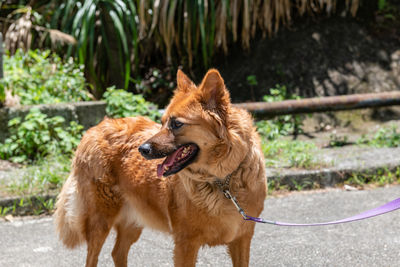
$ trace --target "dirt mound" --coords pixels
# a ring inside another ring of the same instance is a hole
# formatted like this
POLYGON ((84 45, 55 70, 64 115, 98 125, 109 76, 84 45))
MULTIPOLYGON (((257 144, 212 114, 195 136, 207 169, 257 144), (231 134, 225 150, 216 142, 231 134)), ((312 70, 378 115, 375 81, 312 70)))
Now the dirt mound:
MULTIPOLYGON (((260 101, 264 95, 269 94, 269 88, 273 88, 278 84, 287 86, 290 92, 306 97, 336 95, 396 90, 400 89, 400 30, 396 28, 391 29, 374 27, 377 25, 366 24, 364 20, 336 16, 315 21, 301 21, 294 23, 292 28, 282 30, 272 39, 261 39, 253 43, 249 52, 245 54, 239 49, 215 65, 221 72, 231 92, 233 102, 252 101, 260 101), (254 74, 257 85, 250 86, 247 81, 247 77, 254 74)), ((379 20, 378 16, 371 21, 379 20)))

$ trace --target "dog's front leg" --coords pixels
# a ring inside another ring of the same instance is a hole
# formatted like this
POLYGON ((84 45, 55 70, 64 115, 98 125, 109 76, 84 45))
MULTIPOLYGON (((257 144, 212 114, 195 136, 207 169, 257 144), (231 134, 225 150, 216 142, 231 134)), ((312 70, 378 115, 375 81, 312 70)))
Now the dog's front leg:
POLYGON ((231 257, 232 261, 234 267, 245 267, 249 266, 250 248, 251 241, 253 233, 249 234, 247 234, 235 240, 228 244, 229 253, 231 257))
POLYGON ((179 241, 175 239, 174 258, 174 266, 177 267, 195 267, 199 248, 200 248, 200 245, 198 241, 187 239, 180 239, 179 241))

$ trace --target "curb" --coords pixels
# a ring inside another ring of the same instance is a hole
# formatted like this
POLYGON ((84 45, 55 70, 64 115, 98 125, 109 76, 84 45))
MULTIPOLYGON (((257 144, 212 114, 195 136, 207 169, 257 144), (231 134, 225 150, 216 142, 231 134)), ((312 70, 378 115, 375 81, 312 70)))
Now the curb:
POLYGON ((388 148, 342 147, 338 148, 317 152, 316 157, 322 164, 331 162, 334 165, 330 167, 321 167, 320 169, 308 170, 302 169, 266 168, 268 178, 273 181, 278 185, 287 185, 289 189, 310 188, 318 188, 331 187, 342 183, 348 179, 356 175, 362 177, 371 178, 375 175, 380 175, 392 173, 398 179, 400 175, 400 157, 395 156, 400 154, 400 147, 388 148))
MULTIPOLYGON (((268 181, 274 183, 275 187, 284 186, 291 190, 298 190, 318 188, 333 187, 344 182, 355 174, 366 175, 371 176, 369 175, 381 174, 395 171, 400 173, 400 164, 397 160, 392 162, 384 164, 377 164, 373 166, 358 168, 342 168, 338 167, 326 168, 319 170, 283 170, 266 168, 267 173, 272 174, 267 176, 268 181)), ((0 199, 0 207, 12 210, 12 214, 20 216, 29 215, 37 215, 45 213, 52 213, 57 196, 56 194, 49 194, 47 195, 40 195, 25 197, 13 197, 0 199)))
POLYGON ((400 165, 397 161, 392 164, 377 165, 361 168, 341 168, 337 167, 327 168, 320 170, 286 170, 280 175, 276 169, 267 169, 267 173, 272 173, 272 175, 267 175, 268 181, 274 181, 279 186, 287 186, 291 190, 298 190, 297 186, 306 189, 318 188, 333 187, 344 182, 356 174, 364 176, 369 176, 391 172, 398 172, 400 169, 400 165))

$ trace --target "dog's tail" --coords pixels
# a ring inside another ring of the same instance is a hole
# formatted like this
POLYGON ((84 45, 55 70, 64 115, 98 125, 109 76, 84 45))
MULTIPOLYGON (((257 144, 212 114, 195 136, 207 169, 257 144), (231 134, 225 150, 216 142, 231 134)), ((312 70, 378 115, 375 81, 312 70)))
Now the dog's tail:
POLYGON ((68 178, 62 189, 62 190, 58 197, 56 205, 56 210, 54 216, 54 220, 57 232, 64 245, 69 248, 73 248, 79 245, 85 241, 83 232, 84 226, 84 212, 82 204, 85 202, 81 198, 78 190, 77 189, 77 182, 76 177, 72 174, 68 178))

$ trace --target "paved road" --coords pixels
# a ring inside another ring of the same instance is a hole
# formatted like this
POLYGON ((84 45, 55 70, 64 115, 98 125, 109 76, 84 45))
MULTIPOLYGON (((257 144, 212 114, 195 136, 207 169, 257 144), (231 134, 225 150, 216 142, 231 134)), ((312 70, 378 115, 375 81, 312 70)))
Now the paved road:
MULTIPOLYGON (((400 211, 363 221, 342 225, 308 228, 292 228, 264 225, 258 225, 253 239, 251 255, 251 266, 400 266, 400 211)), ((364 191, 348 192, 340 190, 330 190, 326 192, 300 193, 278 198, 267 198, 266 207, 262 214, 264 218, 295 222, 317 222, 342 218, 376 207, 400 196, 400 185, 364 191)), ((64 249, 55 237, 52 218, 48 217, 39 219, 27 219, 0 223, 0 266, 58 266, 83 266, 85 259, 85 247, 71 251, 64 249)), ((172 240, 164 235, 150 231, 145 231, 141 238, 131 249, 129 258, 130 266, 172 266, 172 240)), ((215 248, 205 248, 200 251, 198 262, 198 266, 231 266, 230 259, 222 246, 215 248)), ((99 266, 112 266, 111 252, 114 235, 110 235, 101 253, 99 266)))

